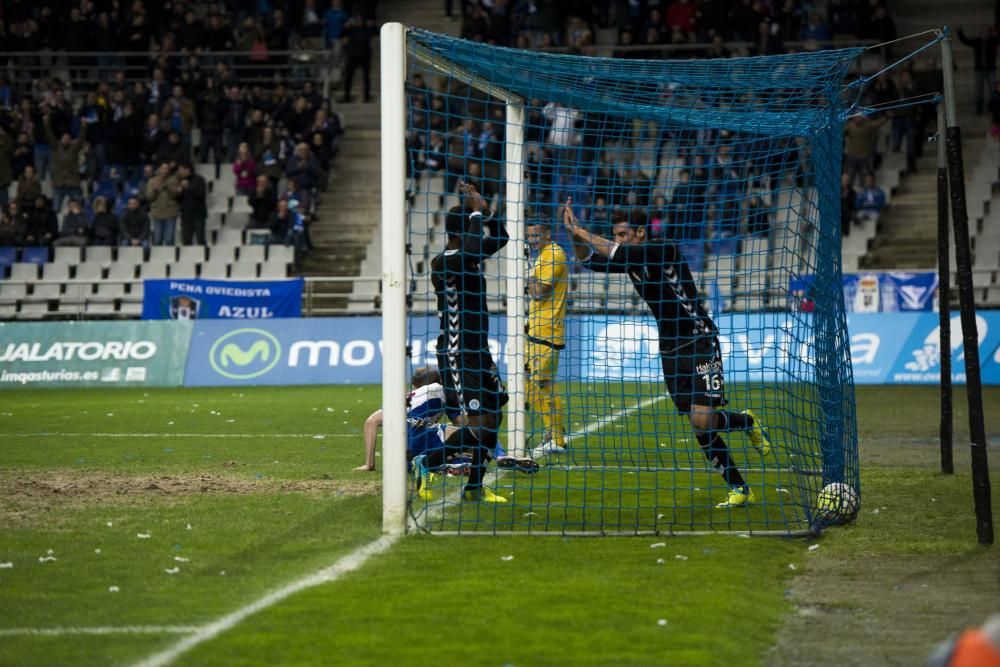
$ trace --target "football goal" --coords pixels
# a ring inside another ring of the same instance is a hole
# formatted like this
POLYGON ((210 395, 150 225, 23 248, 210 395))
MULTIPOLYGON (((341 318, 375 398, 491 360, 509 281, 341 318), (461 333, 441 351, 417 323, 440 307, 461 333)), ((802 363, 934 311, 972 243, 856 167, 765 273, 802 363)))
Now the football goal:
POLYGON ((649 61, 534 52, 489 46, 389 23, 382 30, 382 153, 384 513, 385 525, 448 534, 626 535, 719 532, 795 535, 812 530, 824 520, 817 501, 824 486, 838 482, 860 492, 853 382, 841 276, 839 199, 844 122, 852 101, 844 92, 844 80, 862 48, 748 58, 649 61), (437 370, 447 409, 440 427, 407 417, 411 373, 422 366, 437 370), (410 472, 409 456, 443 445, 444 455, 429 455, 410 472), (483 457, 490 459, 481 483, 476 472, 483 457))

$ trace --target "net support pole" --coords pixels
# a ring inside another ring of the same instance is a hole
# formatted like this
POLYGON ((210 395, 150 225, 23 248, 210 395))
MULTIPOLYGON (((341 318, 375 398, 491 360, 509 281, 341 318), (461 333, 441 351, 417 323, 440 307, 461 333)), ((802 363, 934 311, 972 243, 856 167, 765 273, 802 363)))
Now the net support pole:
POLYGON ((524 203, 524 175, 523 156, 525 112, 523 102, 517 98, 508 100, 506 104, 505 155, 505 186, 504 205, 507 229, 510 239, 504 250, 504 268, 506 279, 506 360, 509 400, 507 432, 507 448, 513 456, 524 456, 526 451, 525 370, 525 311, 524 306, 526 273, 524 203))
POLYGON ((405 172, 406 158, 405 140, 406 118, 405 83, 406 35, 404 26, 399 23, 385 23, 380 32, 381 66, 381 218, 382 240, 382 336, 383 358, 382 381, 383 433, 382 475, 383 483, 383 533, 398 534, 406 531, 406 392, 408 385, 406 374, 407 352, 406 273, 406 228, 405 172))
POLYGON ((962 328, 971 451, 972 478, 978 541, 982 544, 992 544, 994 540, 990 485, 983 410, 977 325, 971 271, 971 255, 965 189, 961 134, 957 121, 954 87, 954 68, 951 36, 946 34, 941 42, 948 169, 951 210, 956 249, 957 280, 962 328))
POLYGON ((953 474, 953 402, 951 356, 950 291, 949 211, 947 161, 945 146, 946 127, 944 105, 938 103, 937 110, 938 131, 937 136, 938 168, 937 179, 938 227, 938 263, 939 285, 938 291, 939 311, 940 387, 940 441, 941 471, 945 474, 953 474))

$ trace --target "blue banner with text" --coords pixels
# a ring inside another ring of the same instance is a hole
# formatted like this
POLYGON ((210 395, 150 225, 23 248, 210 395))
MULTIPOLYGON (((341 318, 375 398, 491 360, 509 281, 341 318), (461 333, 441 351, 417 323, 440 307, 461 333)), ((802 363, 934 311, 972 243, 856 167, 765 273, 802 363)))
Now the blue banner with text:
POLYGON ((200 320, 205 319, 228 319, 253 320, 300 317, 303 286, 303 278, 278 281, 246 281, 180 279, 144 280, 142 319, 200 320))
MULTIPOLYGON (((382 367, 381 319, 373 316, 244 322, 196 321, 190 345, 185 376, 186 386, 380 383, 382 367)), ((793 382, 811 379, 814 352, 810 313, 725 314, 716 318, 726 380, 730 383, 793 382)), ((855 381, 860 384, 933 384, 939 381, 941 351, 938 344, 938 317, 931 313, 879 313, 849 315, 850 349, 855 381)), ((567 347, 560 355, 559 379, 576 381, 662 381, 655 322, 645 316, 571 316, 567 322, 567 347)), ((977 316, 983 383, 1000 385, 1000 312, 984 312, 977 316)), ((436 365, 437 318, 430 316, 411 317, 409 347, 411 368, 436 365)), ((502 316, 491 316, 489 345, 503 376, 507 378, 505 320, 502 316)), ((960 320, 957 314, 951 319, 953 380, 959 384, 966 382, 960 320)))

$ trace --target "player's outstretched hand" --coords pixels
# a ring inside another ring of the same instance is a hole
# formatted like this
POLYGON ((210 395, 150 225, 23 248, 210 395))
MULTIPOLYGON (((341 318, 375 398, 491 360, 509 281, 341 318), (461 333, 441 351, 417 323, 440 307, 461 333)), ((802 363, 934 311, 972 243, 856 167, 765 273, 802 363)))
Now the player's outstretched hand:
POLYGON ((466 210, 473 212, 482 210, 482 201, 480 195, 474 186, 470 183, 462 181, 460 187, 466 198, 466 210))
POLYGON ((575 232, 576 221, 572 211, 572 198, 568 197, 564 206, 563 215, 563 221, 566 228, 571 234, 575 232))

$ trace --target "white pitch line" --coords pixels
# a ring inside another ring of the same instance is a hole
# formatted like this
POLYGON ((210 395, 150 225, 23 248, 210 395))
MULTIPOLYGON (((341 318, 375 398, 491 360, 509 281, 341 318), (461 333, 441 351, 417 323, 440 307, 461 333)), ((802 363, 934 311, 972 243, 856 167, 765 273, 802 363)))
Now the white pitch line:
POLYGON ((631 407, 618 410, 607 417, 600 418, 589 423, 582 429, 567 436, 566 441, 570 442, 581 437, 602 429, 619 420, 636 412, 647 408, 668 398, 668 394, 662 394, 644 400, 631 407))
POLYGON ((298 433, 292 434, 280 433, 250 434, 220 434, 196 433, 72 433, 40 432, 42 433, 23 433, 5 434, 5 437, 86 437, 109 438, 176 438, 195 439, 199 438, 214 439, 269 438, 313 438, 317 439, 334 438, 359 438, 361 434, 314 434, 298 433))
POLYGON ((193 634, 180 640, 166 649, 135 663, 135 667, 160 667, 169 664, 188 651, 202 643, 234 627, 250 616, 275 604, 302 590, 333 581, 358 568, 370 558, 386 551, 396 542, 399 536, 393 535, 385 535, 349 553, 330 566, 315 573, 299 579, 269 593, 255 601, 197 629, 193 634))
POLYGON ((0 628, 0 637, 9 636, 49 636, 82 635, 140 634, 191 634, 200 630, 201 626, 128 626, 106 627, 71 627, 31 628, 0 628))

